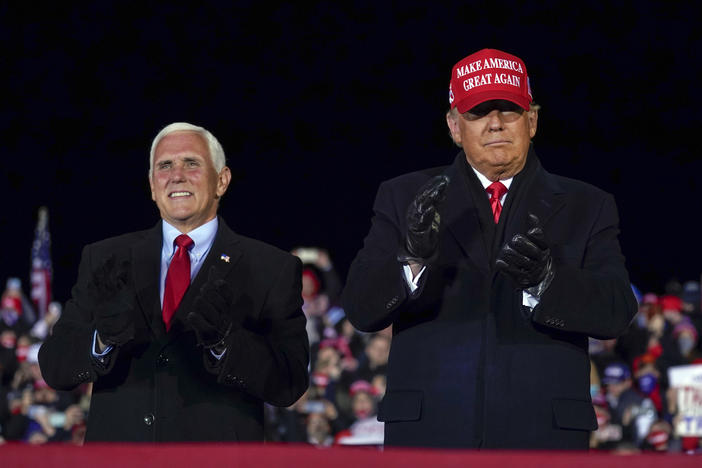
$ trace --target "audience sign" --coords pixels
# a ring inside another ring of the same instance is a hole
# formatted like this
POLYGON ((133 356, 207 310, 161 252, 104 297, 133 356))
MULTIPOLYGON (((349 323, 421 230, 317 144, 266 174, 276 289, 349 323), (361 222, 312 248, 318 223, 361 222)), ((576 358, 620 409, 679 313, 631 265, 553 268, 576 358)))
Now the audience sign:
POLYGON ((691 436, 702 437, 702 364, 671 367, 668 372, 670 384, 677 392, 677 414, 675 428, 677 436, 691 436))

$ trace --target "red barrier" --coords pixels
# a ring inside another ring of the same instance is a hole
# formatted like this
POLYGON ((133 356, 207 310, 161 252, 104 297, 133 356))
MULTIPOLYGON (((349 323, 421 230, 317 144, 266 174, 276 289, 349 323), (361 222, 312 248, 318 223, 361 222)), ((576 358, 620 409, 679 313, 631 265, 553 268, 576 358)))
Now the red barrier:
POLYGON ((304 445, 255 444, 88 444, 82 447, 52 444, 37 446, 18 444, 0 445, 0 467, 5 468, 25 467, 32 468, 66 467, 73 468, 105 468, 160 467, 177 468, 181 467, 214 468, 225 466, 259 468, 263 467, 312 468, 330 467, 339 468, 369 468, 373 467, 394 468, 428 467, 432 468, 453 467, 498 467, 541 468, 558 467, 579 468, 629 467, 633 468, 664 467, 702 467, 702 457, 691 455, 646 454, 628 455, 617 455, 594 452, 589 453, 504 451, 500 452, 400 449, 353 448, 349 447, 317 448, 304 445))

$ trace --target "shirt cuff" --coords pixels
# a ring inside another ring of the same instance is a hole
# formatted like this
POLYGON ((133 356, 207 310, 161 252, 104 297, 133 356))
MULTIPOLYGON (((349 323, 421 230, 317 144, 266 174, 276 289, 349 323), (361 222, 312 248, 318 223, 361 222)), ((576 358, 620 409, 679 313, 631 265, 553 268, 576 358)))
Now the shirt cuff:
POLYGON ((535 308, 538 305, 540 300, 535 296, 532 295, 525 291, 523 291, 522 294, 522 305, 530 308, 531 309, 535 308))
POLYGON ((108 344, 105 349, 102 353, 98 351, 97 342, 97 330, 94 331, 92 346, 92 355, 101 362, 104 362, 105 359, 112 350, 113 346, 108 344))
POLYGON ((224 355, 226 352, 226 348, 220 353, 219 354, 214 351, 214 349, 210 349, 212 356, 218 360, 221 360, 224 355))
POLYGON ((404 264, 403 267, 404 276, 408 286, 413 293, 418 287, 418 283, 421 276, 426 269, 426 266, 423 266, 419 273, 413 278, 413 275, 410 267, 408 264, 404 264))

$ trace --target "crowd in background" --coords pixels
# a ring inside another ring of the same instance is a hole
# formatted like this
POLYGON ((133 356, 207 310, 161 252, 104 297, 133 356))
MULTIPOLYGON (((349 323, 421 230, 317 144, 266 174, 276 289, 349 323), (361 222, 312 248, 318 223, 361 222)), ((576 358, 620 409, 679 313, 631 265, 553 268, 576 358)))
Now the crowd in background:
MULTIPOLYGON (((599 428, 591 434, 591 447, 595 450, 626 452, 702 452, 702 439, 697 437, 678 437, 674 429, 678 421, 677 392, 668 382, 668 369, 679 365, 702 363, 700 285, 698 281, 679 282, 672 279, 659 294, 635 292, 639 301, 639 312, 625 334, 614 340, 590 339, 591 375, 591 396, 599 428)), ((383 423, 376 419, 378 403, 385 393, 386 371, 392 336, 391 328, 372 334, 358 332, 348 321, 340 304, 341 282, 327 251, 316 248, 298 248, 293 251, 303 262, 302 292, 311 352, 310 388, 292 407, 280 408, 266 405, 266 439, 270 441, 306 443, 318 446, 345 445, 381 446, 383 441, 383 423)), ((3 293, 0 314, 0 443, 10 441, 37 444, 52 442, 83 444, 90 399, 91 384, 82 385, 70 392, 52 390, 42 379, 37 360, 38 348, 61 313, 61 304, 53 301, 45 314, 38 314, 25 296, 19 278, 9 278, 3 293)))

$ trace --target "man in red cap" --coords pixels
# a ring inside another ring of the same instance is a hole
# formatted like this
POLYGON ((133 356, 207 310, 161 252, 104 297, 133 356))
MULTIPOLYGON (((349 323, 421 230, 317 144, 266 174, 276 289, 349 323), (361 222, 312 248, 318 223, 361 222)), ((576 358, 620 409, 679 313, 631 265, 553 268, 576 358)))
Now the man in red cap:
POLYGON ((371 229, 350 269, 343 299, 350 322, 366 333, 393 325, 392 348, 388 365, 387 391, 379 410, 379 419, 385 422, 386 445, 486 448, 587 449, 589 432, 598 427, 589 394, 588 335, 602 339, 614 338, 626 329, 637 308, 618 241, 618 213, 612 196, 588 184, 545 172, 530 141, 536 134, 538 117, 525 64, 520 58, 498 50, 484 49, 461 60, 453 68, 449 88, 450 109, 446 117, 451 137, 461 149, 452 164, 403 175, 381 184, 375 202, 371 229))

